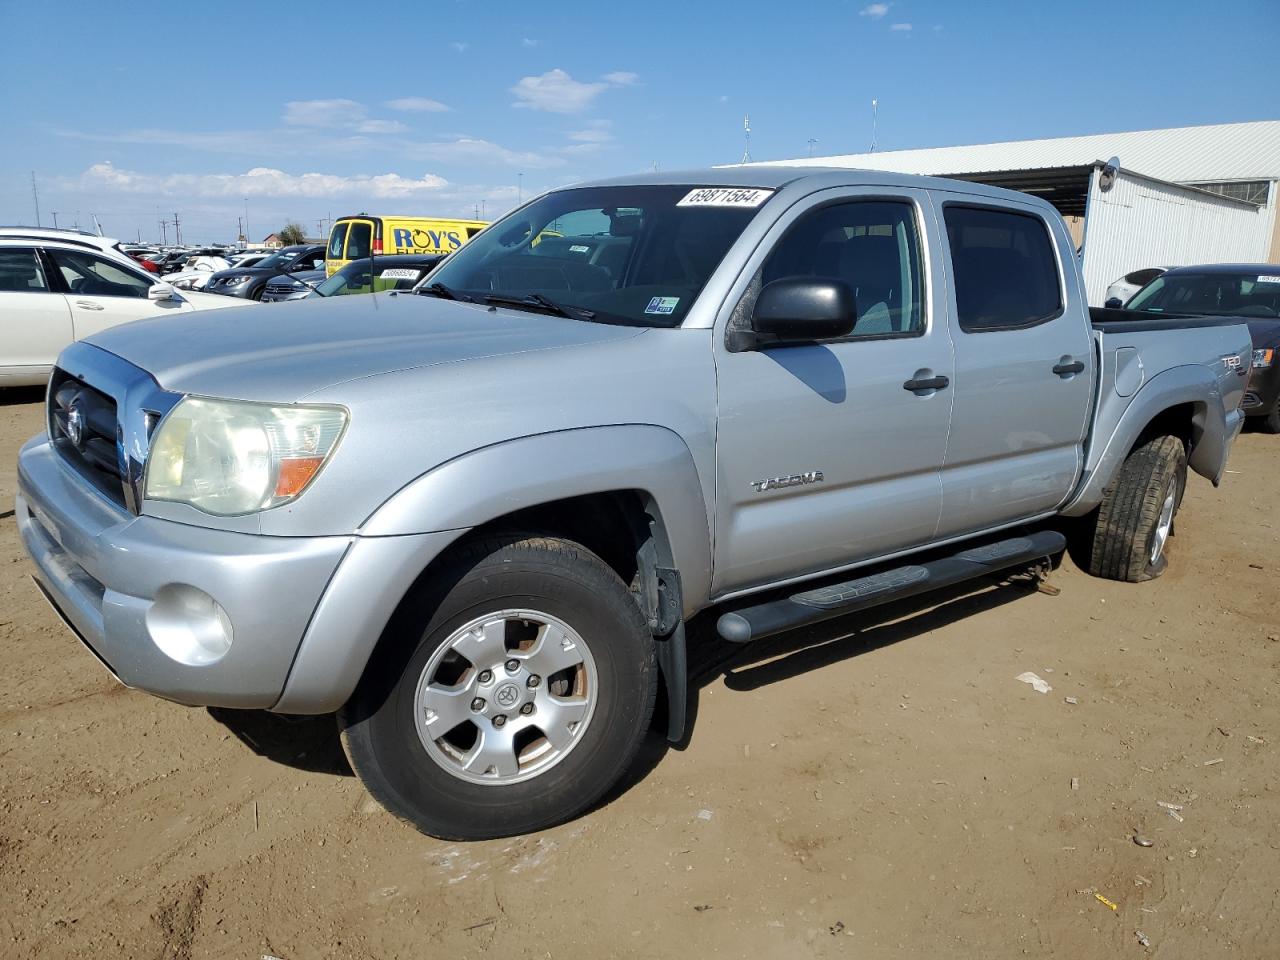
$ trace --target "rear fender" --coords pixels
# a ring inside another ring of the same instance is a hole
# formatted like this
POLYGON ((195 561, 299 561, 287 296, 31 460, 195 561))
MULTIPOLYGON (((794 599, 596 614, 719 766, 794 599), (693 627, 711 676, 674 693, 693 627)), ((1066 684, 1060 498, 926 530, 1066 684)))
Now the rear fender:
MULTIPOLYGON (((1218 379, 1208 367, 1193 364, 1171 368, 1150 379, 1134 396, 1120 417, 1096 462, 1087 464, 1078 491, 1061 513, 1067 516, 1083 516, 1098 506, 1107 487, 1112 483, 1128 455, 1151 424, 1164 412, 1178 406, 1190 405, 1193 411, 1187 434, 1189 442, 1189 467, 1217 485, 1225 471, 1228 455, 1241 421, 1239 411, 1226 412, 1218 379)), ((1100 417, 1097 429, 1106 429, 1104 420, 1100 417)), ((1116 397, 1108 397, 1102 403, 1114 402, 1116 397)))

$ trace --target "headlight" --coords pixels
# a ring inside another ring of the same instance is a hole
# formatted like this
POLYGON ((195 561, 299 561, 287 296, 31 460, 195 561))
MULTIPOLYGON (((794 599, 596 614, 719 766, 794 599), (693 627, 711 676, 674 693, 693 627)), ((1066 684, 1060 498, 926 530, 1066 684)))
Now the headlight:
POLYGON ((172 282, 172 284, 175 288, 188 290, 191 289, 194 283, 194 278, 187 278, 172 282))
POLYGON ((280 505, 297 497, 312 481, 335 448, 346 426, 347 411, 335 406, 279 406, 241 401, 226 401, 185 397, 164 418, 154 436, 144 476, 144 495, 147 499, 182 502, 214 516, 244 515, 280 505))
POLYGON ((1256 369, 1262 369, 1269 368, 1272 364, 1274 352, 1274 348, 1253 349, 1252 356, 1252 366, 1256 369))
POLYGON ((222 279, 222 283, 226 285, 240 285, 249 282, 255 278, 249 275, 238 275, 236 276, 228 277, 222 279))

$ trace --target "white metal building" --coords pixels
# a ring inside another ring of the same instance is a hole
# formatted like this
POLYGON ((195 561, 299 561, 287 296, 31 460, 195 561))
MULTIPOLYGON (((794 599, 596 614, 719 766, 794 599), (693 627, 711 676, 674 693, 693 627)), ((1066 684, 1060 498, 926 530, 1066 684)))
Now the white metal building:
POLYGON ((809 158, 779 162, 789 165, 850 167, 953 177, 1036 193, 1051 203, 1065 216, 1083 250, 1083 270, 1090 302, 1100 306, 1109 283, 1133 270, 1148 266, 1240 261, 1280 263, 1280 222, 1276 219, 1280 196, 1280 121, 1261 121, 1047 139, 809 158), (1104 168, 1111 157, 1119 158, 1119 169, 1113 178, 1104 168))

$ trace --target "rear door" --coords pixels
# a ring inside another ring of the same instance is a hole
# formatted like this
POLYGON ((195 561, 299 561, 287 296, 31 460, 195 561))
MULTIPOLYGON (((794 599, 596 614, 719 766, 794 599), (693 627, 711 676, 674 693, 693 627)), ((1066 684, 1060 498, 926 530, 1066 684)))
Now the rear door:
POLYGON ((1058 218, 1047 219, 1035 205, 978 205, 941 192, 935 195, 944 232, 950 278, 949 303, 955 347, 954 403, 948 452, 942 476, 943 492, 939 537, 973 532, 1051 511, 1064 501, 1076 483, 1082 463, 1082 446, 1093 395, 1095 367, 1087 308, 1079 292, 1071 243, 1058 218))
POLYGON ((46 270, 33 247, 0 247, 0 368, 9 368, 9 372, 23 372, 12 368, 43 368, 51 366, 61 350, 73 340, 70 309, 65 298, 52 290, 46 270))
POLYGON ((941 250, 927 195, 910 189, 843 190, 819 192, 783 215, 753 256, 728 301, 716 340, 717 390, 717 489, 714 590, 723 593, 845 565, 931 541, 935 534, 941 501, 940 473, 945 455, 951 402, 952 350, 944 315, 937 312, 930 269, 941 250), (723 327, 746 322, 758 291, 774 280, 797 275, 842 279, 854 290, 859 318, 851 336, 815 343, 779 345, 737 353, 728 348, 723 327))

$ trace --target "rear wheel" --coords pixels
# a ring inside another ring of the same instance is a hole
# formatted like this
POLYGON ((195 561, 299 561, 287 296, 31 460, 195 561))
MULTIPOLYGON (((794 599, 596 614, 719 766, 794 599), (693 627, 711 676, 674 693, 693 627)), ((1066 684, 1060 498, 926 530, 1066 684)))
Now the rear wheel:
POLYGON ((594 554, 569 541, 529 536, 483 540, 464 548, 401 612, 351 702, 340 715, 343 741, 354 770, 384 807, 430 835, 451 839, 481 839, 535 831, 579 815, 622 777, 643 739, 654 707, 657 675, 652 637, 634 599, 615 573, 594 554))
POLYGON ((1167 566, 1166 552, 1175 517, 1185 489, 1187 467, 1185 446, 1178 437, 1164 435, 1151 438, 1136 447, 1128 456, 1115 482, 1105 493, 1097 515, 1089 563, 1089 573, 1105 578, 1133 582, 1145 581, 1161 575, 1167 566))

